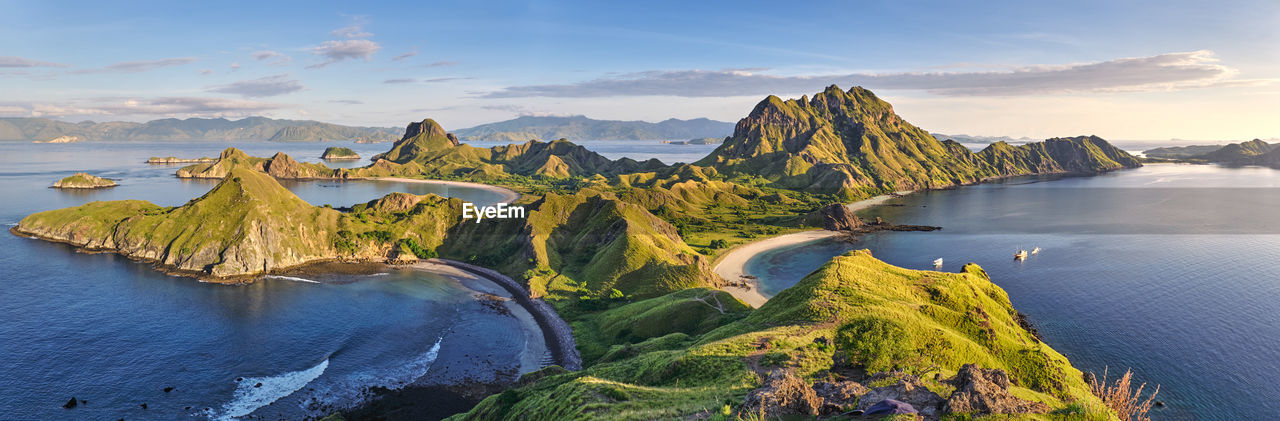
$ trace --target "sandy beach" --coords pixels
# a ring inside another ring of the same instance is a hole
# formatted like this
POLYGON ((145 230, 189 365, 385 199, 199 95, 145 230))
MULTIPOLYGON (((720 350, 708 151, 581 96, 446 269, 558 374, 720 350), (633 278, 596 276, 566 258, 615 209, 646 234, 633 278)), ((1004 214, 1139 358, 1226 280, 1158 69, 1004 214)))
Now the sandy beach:
MULTIPOLYGON (((761 253, 775 249, 819 240, 839 235, 837 231, 813 230, 782 235, 738 246, 727 251, 714 267, 714 272, 727 281, 743 281, 750 285, 750 289, 728 285, 722 289, 751 306, 758 308, 770 298, 760 292, 758 282, 755 278, 746 278, 745 265, 752 258, 761 253)), ((882 204, 892 198, 911 193, 911 191, 901 191, 896 193, 877 196, 845 205, 854 212, 882 204)))
POLYGON ((498 186, 478 183, 456 181, 438 180, 416 179, 393 177, 373 177, 364 179, 413 183, 422 183, 475 188, 491 191, 503 195, 502 203, 511 203, 520 198, 520 194, 516 192, 506 188, 498 186))

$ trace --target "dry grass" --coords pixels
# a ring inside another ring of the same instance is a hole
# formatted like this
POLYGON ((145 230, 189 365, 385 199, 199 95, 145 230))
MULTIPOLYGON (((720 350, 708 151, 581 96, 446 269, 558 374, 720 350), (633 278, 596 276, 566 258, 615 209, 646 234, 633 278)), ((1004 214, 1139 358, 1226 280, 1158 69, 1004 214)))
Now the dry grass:
POLYGON ((1146 400, 1141 400, 1141 394, 1147 383, 1139 384, 1135 390, 1132 384, 1132 371, 1128 370, 1113 383, 1107 384, 1108 370, 1104 368, 1104 374, 1100 381, 1090 373, 1089 382, 1092 393, 1101 399, 1107 407, 1111 409, 1120 420, 1137 421, 1146 421, 1150 419, 1147 414, 1151 408, 1160 389, 1159 384, 1146 400))

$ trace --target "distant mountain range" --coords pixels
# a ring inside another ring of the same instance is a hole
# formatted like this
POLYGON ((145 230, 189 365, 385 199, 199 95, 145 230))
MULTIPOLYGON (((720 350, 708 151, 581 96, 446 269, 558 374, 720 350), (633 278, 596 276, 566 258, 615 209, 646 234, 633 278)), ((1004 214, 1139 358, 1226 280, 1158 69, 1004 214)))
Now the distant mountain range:
POLYGON ((1192 162, 1214 163, 1237 166, 1248 165, 1259 165, 1280 168, 1280 143, 1268 143, 1259 139, 1255 139, 1251 141, 1221 145, 1197 145, 1177 147, 1169 147, 1152 149, 1144 152, 1147 157, 1163 159, 1182 160, 1192 162))
POLYGON ((932 132, 931 135, 938 139, 950 139, 962 143, 987 144, 999 142, 1013 143, 1017 144, 1033 142, 1037 140, 1027 137, 1015 138, 1008 136, 991 136, 969 135, 961 134, 955 135, 932 132))
POLYGON ((345 126, 308 120, 284 120, 261 117, 250 117, 237 120, 196 118, 155 120, 144 123, 122 122, 95 122, 89 121, 74 123, 42 118, 0 118, 0 141, 33 141, 42 142, 65 136, 73 136, 85 141, 152 141, 175 140, 264 140, 285 142, 351 141, 374 142, 391 142, 399 139, 400 129, 394 128, 345 126))
POLYGON ((523 116, 515 119, 457 130, 453 133, 463 141, 498 141, 521 142, 529 140, 544 140, 567 139, 572 141, 589 140, 684 140, 698 138, 722 138, 732 133, 734 129, 733 123, 700 118, 688 120, 670 119, 655 123, 639 121, 597 120, 582 116, 555 117, 523 116))

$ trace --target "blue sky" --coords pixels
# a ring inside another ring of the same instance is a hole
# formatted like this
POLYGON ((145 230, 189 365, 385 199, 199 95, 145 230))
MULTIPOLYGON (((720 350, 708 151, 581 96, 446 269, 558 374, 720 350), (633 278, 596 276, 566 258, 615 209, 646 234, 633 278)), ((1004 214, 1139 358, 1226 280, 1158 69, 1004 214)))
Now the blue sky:
POLYGON ((391 127, 432 116, 450 129, 522 116, 584 114, 593 118, 654 120, 705 117, 736 122, 768 93, 788 98, 816 92, 828 85, 862 85, 887 98, 908 121, 936 132, 1043 137, 1094 133, 1116 139, 1231 139, 1280 137, 1280 85, 1280 3, 1268 1, 1073 2, 1061 5, 1018 2, 837 1, 833 2, 435 2, 360 4, 353 2, 223 2, 214 7, 173 2, 110 4, 103 2, 0 2, 0 116, 45 116, 72 121, 261 115, 391 127))

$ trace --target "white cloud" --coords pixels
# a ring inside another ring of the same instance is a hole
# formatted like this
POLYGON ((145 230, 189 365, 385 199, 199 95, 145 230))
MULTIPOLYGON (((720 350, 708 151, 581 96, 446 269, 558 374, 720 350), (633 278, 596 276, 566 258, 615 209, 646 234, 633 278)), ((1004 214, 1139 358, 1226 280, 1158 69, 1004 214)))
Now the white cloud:
POLYGON ((1231 80, 1237 70, 1218 64, 1211 51, 1192 51, 1080 64, 1022 67, 1000 71, 968 72, 863 73, 803 76, 782 76, 743 70, 704 71, 700 70, 652 71, 633 73, 569 84, 514 86, 483 94, 487 98, 542 97, 675 96, 692 97, 752 96, 769 94, 815 92, 830 84, 866 86, 871 89, 921 90, 942 96, 1016 96, 1020 95, 1085 92, 1149 91, 1270 82, 1231 80))
POLYGON ((63 64, 53 63, 27 59, 25 58, 14 56, 0 56, 0 68, 18 68, 41 67, 64 67, 67 65, 63 64))
POLYGON ((33 117, 76 117, 99 116, 136 117, 150 118, 161 117, 240 117, 260 114, 264 112, 286 107, 281 104, 254 101, 213 98, 185 97, 167 97, 145 98, 114 97, 83 100, 70 103, 33 103, 0 107, 0 113, 12 115, 21 115, 33 117))
POLYGON ((368 60, 382 47, 377 43, 369 40, 361 39, 350 39, 352 40, 334 41, 327 41, 319 46, 312 49, 313 54, 325 57, 327 61, 313 65, 307 67, 309 68, 320 68, 341 61, 352 59, 359 59, 368 60))
POLYGON ((418 51, 415 47, 414 49, 405 53, 396 56, 391 59, 394 61, 402 61, 412 57, 418 55, 418 51))
POLYGON ((363 22, 357 22, 332 31, 331 35, 335 37, 340 37, 352 39, 361 38, 366 38, 372 36, 373 34, 362 30, 363 22))
POLYGON ((261 61, 270 60, 269 64, 276 66, 281 66, 286 65, 291 62, 291 57, 280 52, 268 50, 261 51, 256 51, 250 55, 254 60, 261 61))
POLYGON ((256 79, 240 81, 228 84, 208 87, 207 91, 212 92, 234 94, 249 98, 265 97, 281 95, 300 91, 306 88, 297 80, 291 79, 289 74, 281 74, 256 79))
POLYGON ((178 66, 187 64, 197 61, 192 57, 179 57, 177 58, 168 58, 156 60, 132 61, 116 63, 102 68, 86 69, 78 70, 71 73, 79 74, 114 72, 121 72, 132 73, 143 72, 166 67, 178 66))

